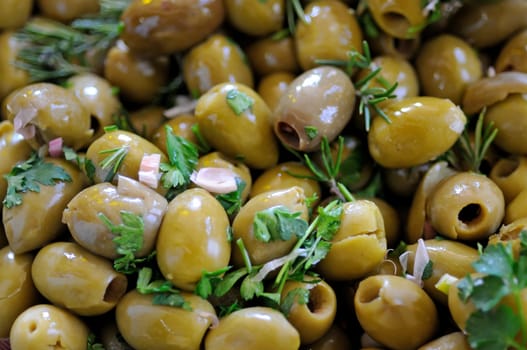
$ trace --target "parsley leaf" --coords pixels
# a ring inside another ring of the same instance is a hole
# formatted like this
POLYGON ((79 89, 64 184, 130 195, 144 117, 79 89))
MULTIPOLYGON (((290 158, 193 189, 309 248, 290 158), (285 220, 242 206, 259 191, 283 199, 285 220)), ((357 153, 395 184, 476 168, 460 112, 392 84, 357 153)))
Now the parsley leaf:
POLYGON ((318 135, 318 130, 316 127, 312 126, 306 126, 305 125, 304 130, 309 139, 312 140, 318 135))
POLYGON ((238 177, 235 178, 237 188, 236 190, 228 193, 222 194, 217 195, 216 198, 220 203, 226 211, 229 216, 234 214, 240 210, 242 203, 242 193, 246 186, 246 182, 238 177))
POLYGON ((183 309, 191 311, 192 309, 189 303, 185 301, 179 290, 174 287, 170 281, 164 280, 156 280, 151 282, 153 272, 151 268, 144 267, 139 271, 136 289, 140 294, 155 294, 152 302, 155 305, 165 305, 183 308, 183 309))
POLYGON ((50 186, 54 186, 57 181, 72 182, 71 176, 61 167, 49 162, 45 162, 35 151, 29 159, 22 163, 15 165, 9 173, 3 176, 7 181, 7 189, 6 196, 2 203, 7 209, 22 204, 22 193, 29 191, 40 193, 40 185, 50 186))
POLYGON ((236 115, 239 115, 245 111, 251 109, 254 103, 253 99, 244 93, 236 89, 232 89, 227 93, 226 97, 226 101, 229 106, 236 115))
POLYGON ((303 288, 296 288, 289 291, 283 300, 280 305, 280 309, 285 316, 288 316, 292 307, 295 303, 300 304, 306 304, 309 302, 310 290, 303 288))
POLYGON ((89 179, 89 180, 93 182, 95 174, 96 168, 94 164, 91 160, 86 158, 86 156, 82 156, 77 153, 71 147, 64 146, 63 149, 64 156, 66 160, 75 162, 79 169, 85 173, 89 179))
POLYGON ((263 281, 254 280, 250 274, 249 276, 245 277, 241 284, 240 289, 240 294, 244 300, 249 300, 253 298, 261 295, 264 291, 263 281))
MULTIPOLYGON (((510 307, 504 305, 500 305, 494 310, 488 312, 478 311, 472 314, 467 321, 466 328, 470 331, 468 335, 468 340, 470 345, 473 349, 486 350, 506 350, 511 346, 515 346, 514 338, 520 329, 520 318, 514 313, 510 307)), ((517 349, 524 349, 524 347, 514 347, 517 349)))
POLYGON ((212 296, 213 289, 218 283, 221 279, 221 276, 225 274, 231 267, 227 265, 227 267, 211 272, 203 271, 202 276, 198 282, 195 289, 195 293, 204 299, 207 299, 211 294, 212 296))
POLYGON ((261 241, 266 242, 281 240, 285 241, 290 239, 293 234, 300 236, 304 233, 308 226, 307 222, 299 217, 302 213, 298 212, 292 213, 287 207, 280 205, 257 212, 255 215, 253 223, 253 231, 256 238, 261 241))
POLYGON ((97 341, 95 334, 91 333, 89 333, 87 340, 87 350, 105 350, 104 346, 100 343, 95 342, 97 341))

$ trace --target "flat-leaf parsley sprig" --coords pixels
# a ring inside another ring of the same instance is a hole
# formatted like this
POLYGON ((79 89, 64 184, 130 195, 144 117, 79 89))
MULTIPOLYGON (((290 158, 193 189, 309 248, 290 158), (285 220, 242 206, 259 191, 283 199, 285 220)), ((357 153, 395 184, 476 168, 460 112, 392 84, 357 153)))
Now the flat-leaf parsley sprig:
POLYGON ((148 267, 144 267, 139 271, 136 289, 140 294, 154 294, 152 302, 155 305, 164 305, 182 308, 186 310, 192 310, 191 306, 184 298, 179 290, 175 288, 170 281, 161 279, 152 281, 153 275, 153 270, 148 267))

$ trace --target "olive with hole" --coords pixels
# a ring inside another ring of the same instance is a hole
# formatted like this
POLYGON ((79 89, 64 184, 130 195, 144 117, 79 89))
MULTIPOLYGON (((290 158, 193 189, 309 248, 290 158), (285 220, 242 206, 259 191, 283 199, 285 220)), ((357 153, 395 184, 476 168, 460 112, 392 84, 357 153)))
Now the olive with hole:
POLYGON ((513 36, 512 35, 501 49, 495 63, 495 68, 497 72, 508 71, 517 71, 527 73, 527 30, 526 28, 513 36))
POLYGON ((517 195, 527 188, 527 157, 519 156, 511 156, 504 158, 500 158, 493 166, 489 175, 490 179, 502 190, 506 203, 510 203, 517 195))
POLYGON ((388 2, 380 0, 370 0, 368 3, 368 9, 376 24, 386 33, 395 38, 402 39, 407 39, 416 37, 420 31, 426 25, 427 17, 423 14, 422 3, 418 0, 396 0, 388 2))

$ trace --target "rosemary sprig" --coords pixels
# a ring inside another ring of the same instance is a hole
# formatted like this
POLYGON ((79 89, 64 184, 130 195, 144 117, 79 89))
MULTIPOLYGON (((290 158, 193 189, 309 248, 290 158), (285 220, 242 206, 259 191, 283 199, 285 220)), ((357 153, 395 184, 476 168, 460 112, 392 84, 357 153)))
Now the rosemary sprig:
POLYGON ((100 168, 104 170, 110 169, 105 178, 105 182, 111 182, 119 170, 120 166, 121 166, 124 159, 128 153, 128 146, 118 147, 99 151, 99 154, 108 154, 99 164, 100 168))
POLYGON ((305 14, 300 0, 286 0, 286 17, 289 34, 293 35, 296 30, 296 22, 297 18, 304 23, 307 24, 307 22, 305 18, 305 14))

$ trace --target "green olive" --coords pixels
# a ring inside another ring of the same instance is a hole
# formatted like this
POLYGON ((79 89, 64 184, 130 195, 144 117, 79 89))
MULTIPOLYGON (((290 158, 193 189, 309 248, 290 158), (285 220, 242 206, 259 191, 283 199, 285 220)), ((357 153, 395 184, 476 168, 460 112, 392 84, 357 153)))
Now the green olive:
POLYGON ((170 119, 157 128, 152 136, 152 142, 160 149, 166 154, 167 153, 166 138, 166 126, 170 126, 175 136, 176 135, 182 137, 191 142, 198 145, 198 140, 195 134, 192 129, 197 124, 197 120, 193 114, 181 114, 174 118, 170 119))
POLYGON ((5 103, 8 119, 14 123, 16 131, 26 129, 28 133, 25 137, 33 149, 37 149, 44 144, 58 137, 62 137, 64 144, 77 150, 87 145, 93 134, 89 112, 85 109, 74 93, 60 86, 48 83, 34 83, 26 86, 12 93, 6 98, 5 103))
POLYGON ((302 344, 310 344, 318 340, 327 333, 332 325, 336 315, 337 307, 337 299, 335 293, 330 285, 323 281, 312 277, 307 277, 303 282, 295 281, 290 281, 286 282, 281 294, 282 303, 289 293, 300 288, 309 291, 309 299, 307 303, 301 303, 295 302, 286 314, 287 320, 297 329, 302 344))
POLYGON ((193 188, 185 191, 174 198, 169 204, 160 228, 156 246, 157 254, 157 261, 160 269, 165 278, 179 288, 190 291, 194 290, 195 284, 200 280, 203 271, 215 271, 228 265, 231 252, 230 244, 228 240, 229 218, 220 203, 207 191, 199 188, 193 188))
POLYGON ((454 332, 440 337, 418 348, 418 350, 470 350, 472 349, 469 344, 466 335, 461 332, 454 332))
POLYGON ((80 192, 69 202, 62 215, 62 222, 68 225, 69 231, 78 244, 93 253, 111 259, 116 259, 120 255, 114 242, 115 235, 100 217, 101 213, 116 225, 122 223, 121 210, 142 217, 144 227, 141 247, 133 254, 137 257, 142 257, 151 253, 155 246, 158 230, 167 208, 167 202, 165 198, 150 188, 132 179, 120 177, 118 187, 108 183, 96 184, 87 188, 80 192))
POLYGON ((330 250, 326 257, 317 264, 317 271, 325 278, 331 280, 342 280, 347 281, 364 277, 375 270, 384 258, 387 249, 385 232, 383 218, 379 209, 373 202, 366 200, 354 200, 356 201, 344 203, 341 216, 341 223, 339 228, 332 240, 332 245, 330 250))
POLYGON ((114 86, 118 87, 121 96, 125 99, 138 104, 143 104, 150 103, 156 96, 161 88, 168 84, 169 64, 168 56, 144 57, 133 53, 122 40, 118 40, 116 44, 108 51, 105 60, 103 77, 114 86))
POLYGON ((438 328, 438 317, 437 310, 432 300, 417 284, 399 276, 379 275, 368 277, 360 282, 354 298, 355 311, 362 328, 375 340, 391 349, 398 350, 415 349, 430 339, 438 328))
MULTIPOLYGON (((21 41, 15 38, 14 32, 10 31, 5 31, 0 33, 0 75, 3 79, 0 79, 0 102, 9 94, 15 90, 29 84, 29 74, 25 71, 10 63, 14 61, 22 45, 21 41)), ((17 0, 4 2, 7 4, 8 2, 21 3, 21 2, 17 0)), ((1 15, 7 12, 0 10, 1 15)))
POLYGON ((266 350, 270 349, 279 350, 295 350, 299 348, 300 344, 300 336, 296 330, 279 311, 266 307, 250 307, 236 311, 221 319, 218 326, 210 330, 205 338, 205 350, 222 350, 227 348, 231 350, 266 350))
POLYGON ((263 2, 260 0, 226 0, 225 5, 227 16, 233 27, 243 33, 254 36, 261 36, 273 33, 281 29, 285 13, 285 0, 267 0, 263 2))
POLYGON ((66 227, 61 221, 61 216, 69 201, 88 184, 84 174, 75 166, 64 159, 54 158, 45 158, 44 162, 63 168, 71 178, 71 182, 58 181, 53 186, 40 185, 40 192, 28 191, 22 194, 22 204, 10 208, 4 207, 2 214, 3 223, 8 241, 11 248, 16 254, 27 252, 42 247, 59 236, 66 231, 66 227))
POLYGON ((292 74, 297 72, 299 68, 296 56, 294 41, 292 37, 290 36, 276 40, 273 37, 260 39, 254 42, 245 48, 246 55, 255 73, 261 76, 279 72, 287 72, 292 74))
POLYGON ((389 191, 397 196, 411 198, 415 193, 423 176, 429 168, 429 164, 424 164, 419 166, 404 168, 391 168, 383 169, 383 182, 389 190, 389 191))
POLYGON ((471 46, 461 39, 452 35, 446 34, 441 34, 425 42, 418 54, 416 60, 416 66, 419 76, 423 94, 443 98, 449 98, 454 104, 460 104, 464 94, 467 85, 476 81, 482 77, 482 64, 476 52, 471 46))
POLYGON ((118 304, 116 310, 116 320, 120 333, 126 342, 136 350, 151 350, 154 345, 157 350, 199 350, 206 331, 212 324, 217 322, 217 317, 213 307, 208 301, 190 293, 182 292, 181 295, 190 306, 191 310, 165 305, 155 305, 153 301, 153 294, 143 295, 134 290, 127 293, 118 304))
POLYGON ((508 203, 505 210, 505 214, 503 222, 504 224, 508 224, 513 222, 519 219, 527 217, 527 188, 519 193, 516 197, 508 203))
POLYGON ((278 158, 278 145, 272 130, 271 121, 271 110, 256 92, 248 87, 238 83, 224 83, 215 86, 199 98, 196 108, 195 113, 201 133, 212 147, 228 156, 242 159, 249 167, 257 169, 265 169, 276 165, 278 158), (228 103, 236 103, 231 101, 233 95, 243 97, 248 97, 251 106, 238 114, 228 103))
POLYGON ((133 51, 143 54, 147 54, 153 57, 182 51, 191 47, 205 38, 221 25, 224 19, 225 12, 223 1, 219 0, 196 1, 192 0, 151 0, 147 1, 139 0, 133 0, 121 16, 125 28, 120 36, 133 51))
POLYGON ((503 194, 497 185, 484 175, 468 172, 462 172, 446 178, 437 185, 426 202, 426 213, 433 228, 440 234, 451 239, 472 240, 484 239, 497 230, 504 216, 505 206, 503 194))
POLYGON ((30 254, 14 254, 9 247, 5 247, 0 250, 0 307, 2 311, 2 317, 0 320, 0 338, 8 338, 11 327, 17 316, 31 306, 37 303, 39 297, 38 292, 33 283, 31 276, 31 268, 33 261, 33 256, 30 254))
MULTIPOLYGON (((448 306, 452 319, 459 328, 459 329, 463 331, 465 330, 466 322, 472 313, 476 311, 476 307, 474 306, 473 302, 469 300, 465 302, 460 299, 458 285, 462 279, 460 279, 455 282, 449 286, 448 293, 448 306)), ((480 275, 472 274, 471 275, 472 279, 473 278, 480 275)))
POLYGON ((18 162, 28 159, 31 152, 31 148, 21 135, 14 132, 14 128, 12 123, 8 121, 0 121, 0 159, 3 159, 0 163, 0 198, 4 198, 7 190, 7 182, 3 176, 9 173, 14 165, 18 162))
MULTIPOLYGON (((499 159, 494 166, 493 166, 489 175, 490 179, 502 190, 506 203, 510 203, 517 195, 527 188, 527 157, 517 156, 513 156, 499 159)), ((514 119, 514 116, 510 117, 514 119)))
POLYGON ((452 147, 463 131, 467 120, 461 109, 449 100, 433 97, 410 97, 388 104, 382 109, 391 121, 390 123, 379 117, 374 118, 368 136, 368 144, 370 153, 374 160, 384 167, 391 168, 401 168, 419 165, 431 160, 442 154, 452 147))
POLYGON ((10 336, 11 350, 25 350, 32 349, 36 350, 53 348, 58 349, 85 350, 88 339, 89 329, 81 319, 67 311, 52 305, 40 304, 31 307, 27 309, 17 317, 11 329, 10 336))
POLYGON ((126 276, 115 271, 110 261, 91 253, 75 243, 65 242, 56 242, 47 245, 38 252, 32 266, 32 277, 38 291, 55 305, 65 308, 76 314, 84 316, 100 315, 114 308, 117 303, 127 290, 127 280, 126 276))
POLYGON ((420 48, 421 40, 419 35, 413 38, 409 38, 405 39, 396 38, 384 32, 380 32, 376 37, 369 40, 370 45, 373 51, 374 52, 379 55, 388 55, 404 59, 409 60, 414 57, 420 48))
MULTIPOLYGON (((162 150, 166 153, 166 143, 162 149, 162 147, 154 141, 154 134, 160 129, 162 124, 167 121, 164 115, 165 108, 158 106, 146 106, 131 112, 129 116, 129 120, 137 134, 151 141, 162 150)), ((174 134, 179 135, 176 131, 177 128, 174 128, 174 134)), ((163 129, 163 133, 165 133, 165 129, 163 129)))
POLYGON ((382 215, 384 224, 387 247, 395 247, 401 239, 400 235, 401 223, 400 219, 399 214, 395 208, 391 204, 384 200, 380 198, 376 197, 365 198, 374 203, 379 209, 382 215))
POLYGON ((501 49, 495 63, 496 72, 509 71, 517 71, 527 73, 527 29, 524 29, 515 35, 509 38, 506 44, 501 49))
POLYGON ((309 350, 334 350, 351 349, 351 343, 349 338, 345 331, 339 327, 335 325, 333 325, 328 332, 315 342, 311 344, 304 349, 309 350))
POLYGON ((233 246, 231 262, 237 267, 244 266, 244 261, 242 255, 235 242, 241 238, 249 255, 251 262, 258 265, 263 264, 273 259, 281 257, 287 254, 298 240, 294 234, 289 240, 275 240, 267 242, 262 241, 257 238, 254 233, 253 223, 256 214, 260 211, 278 206, 283 206, 293 213, 300 212, 300 218, 307 220, 308 216, 308 209, 305 203, 305 195, 302 188, 294 186, 286 189, 266 192, 257 195, 249 200, 240 210, 234 219, 232 226, 233 238, 233 246))
POLYGON ((230 82, 243 84, 251 88, 254 84, 251 70, 246 60, 245 55, 237 44, 223 34, 216 34, 211 36, 205 41, 193 47, 183 59, 183 74, 184 80, 189 91, 195 96, 199 96, 205 93, 217 84, 230 82))
POLYGON ((347 5, 339 1, 329 0, 317 0, 309 3, 304 9, 305 19, 297 21, 296 29, 294 35, 297 58, 300 66, 303 70, 307 70, 317 66, 316 59, 342 60, 346 61, 348 58, 348 52, 354 49, 361 52, 362 32, 355 14, 347 5))
POLYGON ((23 26, 29 18, 32 12, 34 0, 6 0, 1 2, 0 3, 0 30, 11 29, 15 29, 23 26))
POLYGON ((284 145, 293 149, 307 152, 317 150, 323 137, 327 138, 331 143, 344 128, 351 118, 355 102, 355 89, 350 79, 342 70, 328 66, 322 66, 317 68, 310 69, 299 76, 288 86, 273 114, 273 122, 275 133, 284 145))
POLYGON ((423 13, 421 1, 417 0, 395 0, 387 2, 380 0, 370 0, 368 3, 368 8, 376 24, 385 32, 395 38, 406 39, 415 37, 420 32, 412 29, 425 27, 427 18, 423 13))
POLYGON ((100 5, 98 0, 35 0, 41 13, 46 17, 66 23, 68 23, 77 18, 90 14, 96 14, 99 10, 100 5))
POLYGON ((271 111, 274 111, 278 105, 281 97, 286 91, 288 87, 295 78, 294 74, 283 72, 279 72, 275 73, 272 73, 261 78, 257 88, 258 95, 259 94, 269 107, 271 111))

